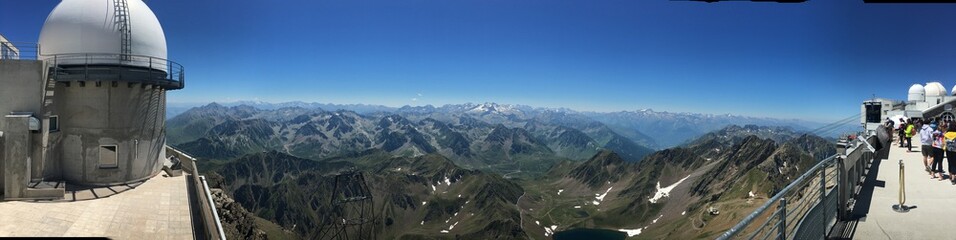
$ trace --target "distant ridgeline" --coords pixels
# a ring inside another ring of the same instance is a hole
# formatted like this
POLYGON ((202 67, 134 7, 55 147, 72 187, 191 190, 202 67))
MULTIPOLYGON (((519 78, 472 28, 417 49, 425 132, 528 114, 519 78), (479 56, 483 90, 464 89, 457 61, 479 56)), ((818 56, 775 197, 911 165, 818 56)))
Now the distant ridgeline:
MULTIPOLYGON (((300 108, 319 112, 344 110, 367 116, 378 116, 388 113, 397 114, 416 121, 429 117, 448 122, 449 118, 464 116, 471 117, 492 124, 501 123, 511 127, 519 127, 531 120, 579 129, 588 127, 595 121, 605 126, 590 126, 592 127, 605 127, 637 144, 653 149, 662 149, 684 144, 706 133, 731 125, 787 126, 799 131, 804 131, 822 126, 825 124, 792 119, 759 118, 729 115, 659 112, 648 109, 637 111, 627 111, 603 113, 589 112, 579 112, 569 109, 535 108, 529 106, 491 103, 479 104, 452 104, 439 107, 426 106, 394 108, 377 105, 355 104, 328 104, 297 102, 273 103, 244 101, 222 104, 227 107, 241 107, 245 106, 267 112, 287 108, 300 108)), ((167 118, 173 118, 199 105, 191 104, 170 104, 167 110, 167 118)), ((199 109, 220 105, 213 103, 199 109)), ((846 131, 839 130, 834 132, 841 133, 846 131)))
POLYGON ((248 106, 227 107, 214 104, 186 111, 168 122, 169 142, 208 161, 212 181, 242 207, 232 206, 233 212, 247 212, 257 220, 229 221, 227 232, 239 238, 252 236, 248 232, 263 231, 271 237, 313 238, 334 221, 326 213, 336 210, 331 201, 335 174, 349 168, 363 172, 373 199, 375 234, 380 239, 444 237, 525 239, 549 237, 567 229, 588 228, 618 230, 644 237, 680 239, 711 238, 730 227, 815 162, 837 151, 831 141, 812 135, 801 134, 786 127, 730 126, 705 134, 678 147, 655 152, 584 114, 555 111, 529 111, 511 106, 479 105, 452 110, 404 108, 393 112, 363 113, 292 107, 263 110, 248 106), (720 215, 711 215, 710 209, 719 209, 720 215))
POLYGON ((653 151, 601 123, 580 115, 557 112, 544 112, 534 115, 501 114, 506 108, 492 106, 481 111, 463 109, 454 113, 405 111, 362 114, 343 110, 333 112, 296 107, 263 110, 248 106, 224 107, 216 103, 187 111, 169 120, 167 127, 169 142, 199 157, 224 160, 251 153, 274 150, 296 156, 315 160, 358 153, 372 149, 380 149, 398 156, 418 156, 431 153, 438 153, 452 159, 456 164, 469 168, 490 168, 507 170, 544 169, 560 159, 585 160, 604 148, 613 151, 628 161, 636 162, 653 151))

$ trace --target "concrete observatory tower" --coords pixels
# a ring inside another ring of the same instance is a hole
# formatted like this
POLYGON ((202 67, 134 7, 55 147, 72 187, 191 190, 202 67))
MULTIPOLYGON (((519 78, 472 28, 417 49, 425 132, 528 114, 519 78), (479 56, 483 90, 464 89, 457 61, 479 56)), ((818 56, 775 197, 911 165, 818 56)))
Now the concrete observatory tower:
MULTIPOLYGON (((140 0, 63 0, 48 16, 40 33, 37 60, 4 60, 0 66, 0 95, 5 99, 17 99, 11 103, 0 102, 0 114, 10 114, 0 121, 0 130, 7 133, 3 138, 3 175, 5 198, 17 193, 8 191, 12 184, 15 188, 24 181, 64 181, 71 184, 98 186, 120 184, 147 179, 161 172, 165 158, 165 113, 166 91, 184 88, 184 75, 182 66, 167 59, 165 35, 159 21, 147 5, 140 0)), ((28 198, 30 194, 18 194, 28 198)))

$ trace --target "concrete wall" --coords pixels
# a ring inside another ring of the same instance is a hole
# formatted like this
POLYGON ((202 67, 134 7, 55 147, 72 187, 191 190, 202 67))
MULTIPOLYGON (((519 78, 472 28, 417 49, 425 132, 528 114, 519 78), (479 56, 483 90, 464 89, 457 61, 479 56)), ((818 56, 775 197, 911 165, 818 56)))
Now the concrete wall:
MULTIPOLYGON (((28 112, 39 113, 42 108, 42 99, 44 79, 43 62, 32 60, 0 60, 0 116, 4 116, 12 112, 28 112)), ((43 176, 41 172, 42 164, 34 164, 30 170, 33 177, 38 178, 43 176)), ((42 141, 40 133, 35 132, 30 136, 31 146, 38 146, 42 141)), ((30 158, 35 162, 41 161, 41 153, 40 148, 34 148, 30 153, 30 158)), ((6 131, 1 126, 0 131, 6 131)))
POLYGON ((165 90, 148 85, 132 84, 125 82, 102 82, 98 87, 94 81, 87 81, 83 87, 78 81, 67 85, 58 85, 56 101, 61 128, 59 145, 62 177, 69 182, 90 185, 105 185, 133 181, 153 176, 161 170, 165 141, 165 90), (105 168, 99 165, 100 145, 117 145, 117 167, 105 168))
POLYGON ((43 63, 40 61, 28 60, 0 60, 0 116, 7 115, 10 111, 39 112, 41 107, 43 79, 43 63))
MULTIPOLYGON (((25 173, 18 175, 32 176, 33 180, 41 179, 54 180, 61 179, 75 184, 106 185, 134 181, 154 176, 162 169, 162 159, 165 155, 165 90, 154 86, 135 83, 106 81, 99 84, 95 81, 58 83, 55 88, 52 105, 44 106, 43 101, 45 80, 43 62, 28 60, 1 60, 0 65, 0 117, 12 112, 31 112, 42 121, 42 129, 38 132, 26 132, 30 151, 16 154, 27 154, 31 162, 25 173), (117 145, 117 166, 104 168, 99 165, 100 145, 117 145), (49 116, 58 115, 60 131, 49 132, 49 116)), ((10 178, 10 171, 3 169, 6 174, 0 176, 4 179, 10 178)), ((1 123, 0 131, 8 131, 1 123)), ((10 149, 6 149, 6 155, 12 154, 10 149)))
POLYGON ((2 195, 4 191, 5 179, 5 173, 4 163, 5 159, 4 154, 5 154, 4 149, 5 149, 4 136, 4 132, 0 130, 0 195, 2 195))
POLYGON ((6 115, 0 119, 0 129, 4 129, 4 144, 2 168, 4 172, 4 199, 16 198, 20 198, 25 195, 27 186, 31 179, 30 171, 32 159, 30 158, 32 150, 31 145, 31 137, 32 133, 28 130, 28 123, 29 115, 6 115))

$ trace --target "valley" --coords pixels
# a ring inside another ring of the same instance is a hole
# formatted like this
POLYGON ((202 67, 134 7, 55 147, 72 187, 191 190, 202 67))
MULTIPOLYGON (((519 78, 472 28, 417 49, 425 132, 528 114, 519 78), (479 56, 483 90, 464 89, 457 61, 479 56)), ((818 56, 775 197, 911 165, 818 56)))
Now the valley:
POLYGON ((186 111, 168 122, 170 142, 206 161, 202 169, 210 169, 211 182, 256 218, 253 229, 271 229, 269 234, 308 239, 322 236, 333 220, 328 213, 337 211, 331 202, 335 175, 351 169, 363 173, 370 193, 375 237, 383 239, 482 238, 545 239, 570 229, 608 229, 626 233, 627 237, 641 239, 710 239, 730 227, 808 167, 836 150, 829 140, 783 127, 730 125, 702 135, 680 146, 654 151, 612 130, 606 125, 582 115, 559 113, 527 113, 499 106, 480 106, 455 112, 406 109, 399 113, 384 112, 365 114, 341 110, 334 111, 289 107, 270 110, 244 106, 228 107, 212 104, 186 111), (720 215, 711 215, 709 208, 719 209, 720 215))

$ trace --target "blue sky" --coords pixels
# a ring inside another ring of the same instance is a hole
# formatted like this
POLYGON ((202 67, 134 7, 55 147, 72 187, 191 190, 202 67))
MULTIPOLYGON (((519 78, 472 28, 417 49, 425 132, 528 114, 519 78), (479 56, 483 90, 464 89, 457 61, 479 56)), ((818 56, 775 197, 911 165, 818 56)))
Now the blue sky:
MULTIPOLYGON (((245 100, 383 104, 391 106, 480 102, 495 102, 596 111, 614 111, 650 108, 657 110, 793 118, 823 121, 840 119, 859 112, 859 102, 874 95, 903 99, 910 84, 938 81, 951 88, 956 82, 956 4, 864 4, 860 1, 813 1, 803 4, 729 2, 713 4, 664 0, 620 1, 265 1, 216 1, 156 0, 147 2, 159 18, 166 33, 170 59, 186 66, 187 88, 169 93, 168 102, 197 102, 245 100)), ((47 14, 58 1, 44 0, 1 0, 0 5, 0 33, 15 41, 35 42, 47 14)))

